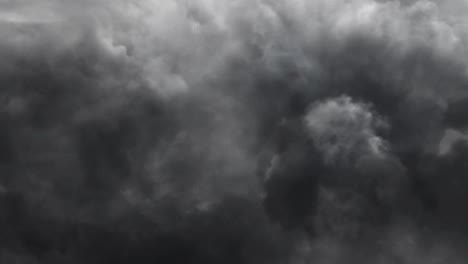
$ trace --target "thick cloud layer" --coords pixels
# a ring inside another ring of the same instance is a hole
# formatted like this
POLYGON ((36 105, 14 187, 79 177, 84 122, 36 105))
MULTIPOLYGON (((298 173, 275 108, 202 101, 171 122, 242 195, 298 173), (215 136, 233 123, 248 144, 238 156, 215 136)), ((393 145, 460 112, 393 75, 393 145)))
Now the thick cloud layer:
POLYGON ((468 5, 463 1, 292 0, 229 0, 42 1, 19 0, 0 2, 0 228, 0 263, 418 263, 465 263, 468 214, 464 212, 467 197, 468 119, 468 60, 466 46, 468 39, 468 5))

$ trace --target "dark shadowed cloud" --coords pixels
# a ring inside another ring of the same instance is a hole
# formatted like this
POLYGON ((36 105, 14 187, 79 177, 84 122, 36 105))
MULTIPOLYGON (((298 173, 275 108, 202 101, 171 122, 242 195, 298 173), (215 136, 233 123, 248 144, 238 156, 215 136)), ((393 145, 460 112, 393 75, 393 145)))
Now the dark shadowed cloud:
POLYGON ((228 0, 43 1, 19 0, 0 3, 0 263, 324 263, 463 263, 467 257, 468 214, 463 211, 467 202, 468 114, 468 35, 467 4, 463 1, 291 0, 228 0))

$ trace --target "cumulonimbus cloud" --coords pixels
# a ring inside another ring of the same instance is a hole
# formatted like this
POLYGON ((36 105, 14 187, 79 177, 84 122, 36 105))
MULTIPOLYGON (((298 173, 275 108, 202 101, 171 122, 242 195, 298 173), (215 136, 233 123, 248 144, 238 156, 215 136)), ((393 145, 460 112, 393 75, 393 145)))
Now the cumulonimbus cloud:
POLYGON ((466 110, 468 73, 466 3, 457 1, 296 0, 229 0, 42 1, 17 0, 0 2, 0 195, 1 262, 74 263, 156 262, 175 263, 302 263, 308 261, 346 263, 350 260, 373 263, 400 257, 406 264, 426 260, 426 250, 450 259, 463 259, 456 240, 435 233, 428 241, 445 238, 440 251, 417 245, 411 253, 388 246, 406 235, 422 236, 426 229, 465 234, 467 216, 460 212, 467 199, 464 195, 467 115, 466 110), (389 230, 412 229, 397 238, 388 235, 389 230), (384 246, 370 247, 372 239, 387 241, 384 246), (328 254, 323 245, 333 246, 337 254, 328 254), (363 253, 364 257, 353 254, 353 249, 363 253))

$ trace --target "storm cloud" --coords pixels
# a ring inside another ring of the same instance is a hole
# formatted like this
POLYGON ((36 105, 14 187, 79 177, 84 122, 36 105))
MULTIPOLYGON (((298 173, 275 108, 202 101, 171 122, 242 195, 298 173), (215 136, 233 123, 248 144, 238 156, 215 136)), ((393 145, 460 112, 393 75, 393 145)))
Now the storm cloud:
POLYGON ((167 0, 101 1, 16 0, 0 2, 0 263, 438 263, 465 263, 467 235, 468 142, 468 50, 468 6, 464 1, 288 0, 167 0))

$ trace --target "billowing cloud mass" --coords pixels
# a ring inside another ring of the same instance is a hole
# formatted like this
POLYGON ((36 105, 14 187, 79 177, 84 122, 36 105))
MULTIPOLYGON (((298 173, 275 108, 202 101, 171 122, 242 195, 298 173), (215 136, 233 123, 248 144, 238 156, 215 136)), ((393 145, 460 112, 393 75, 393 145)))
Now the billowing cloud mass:
POLYGON ((466 1, 407 0, 150 0, 114 1, 0 0, 0 263, 282 263, 293 264, 320 263, 466 263, 468 236, 468 215, 466 211, 468 180, 468 25, 466 1))
POLYGON ((384 122, 375 118, 368 108, 364 105, 353 103, 349 97, 340 97, 312 107, 305 117, 305 125, 308 129, 316 145, 323 153, 325 160, 329 162, 338 161, 345 162, 357 156, 366 154, 380 156, 385 152, 385 148, 383 140, 375 134, 375 130, 379 127, 385 126, 384 122))

